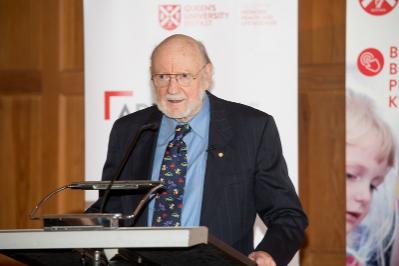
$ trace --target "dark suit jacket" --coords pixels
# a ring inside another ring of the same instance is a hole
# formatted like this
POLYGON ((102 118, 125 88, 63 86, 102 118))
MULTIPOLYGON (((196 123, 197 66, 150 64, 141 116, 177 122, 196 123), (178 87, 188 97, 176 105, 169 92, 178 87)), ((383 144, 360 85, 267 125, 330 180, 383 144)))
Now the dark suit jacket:
MULTIPOLYGON (((207 226, 212 234, 246 255, 253 251, 253 226, 257 212, 268 228, 267 234, 256 249, 268 252, 280 266, 287 264, 300 246, 304 236, 307 220, 293 186, 289 178, 285 161, 283 157, 279 135, 273 118, 269 115, 247 106, 222 100, 209 93, 211 115, 209 133, 209 142, 200 225, 207 226), (217 155, 223 153, 223 158, 217 155)), ((159 124, 162 116, 157 107, 153 106, 121 118, 115 122, 110 136, 107 159, 103 171, 103 180, 112 178, 128 144, 142 125, 154 122, 159 124)), ((122 173, 120 180, 135 179, 147 179, 151 176, 153 156, 157 138, 157 131, 145 131, 122 173)), ((122 193, 112 193, 106 205, 106 212, 121 212, 130 215, 142 196, 122 193)), ((135 226, 147 226, 147 210, 144 210, 135 226)), ((98 212, 102 197, 87 211, 98 212)))

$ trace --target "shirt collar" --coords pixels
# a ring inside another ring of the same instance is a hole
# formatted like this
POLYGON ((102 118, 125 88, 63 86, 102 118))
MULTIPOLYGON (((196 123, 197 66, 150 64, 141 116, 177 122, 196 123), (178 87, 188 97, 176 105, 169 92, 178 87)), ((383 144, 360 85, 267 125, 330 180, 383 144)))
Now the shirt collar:
MULTIPOLYGON (((209 98, 207 94, 205 93, 202 106, 200 110, 189 122, 191 129, 195 134, 202 138, 206 138, 209 129, 210 111, 210 107, 209 98)), ((176 120, 163 115, 162 117, 161 126, 162 129, 159 134, 159 138, 162 140, 163 144, 167 143, 174 135, 176 126, 181 123, 176 120)))

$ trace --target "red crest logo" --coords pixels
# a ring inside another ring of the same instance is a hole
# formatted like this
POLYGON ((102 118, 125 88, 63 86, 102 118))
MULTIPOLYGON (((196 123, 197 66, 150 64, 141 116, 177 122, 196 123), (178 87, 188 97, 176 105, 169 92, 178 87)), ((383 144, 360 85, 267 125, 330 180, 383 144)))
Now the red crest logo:
POLYGON ((162 27, 166 30, 173 30, 177 28, 180 24, 181 20, 181 6, 179 5, 159 5, 158 11, 159 17, 159 22, 162 27))
POLYGON ((392 11, 397 4, 398 0, 359 0, 360 4, 365 11, 370 14, 373 15, 379 16, 380 15, 384 15, 392 11))
POLYGON ((384 58, 381 52, 378 50, 374 48, 370 48, 363 50, 360 54, 357 60, 357 64, 359 71, 363 74, 367 76, 374 76, 381 72, 383 68, 384 64, 384 58))

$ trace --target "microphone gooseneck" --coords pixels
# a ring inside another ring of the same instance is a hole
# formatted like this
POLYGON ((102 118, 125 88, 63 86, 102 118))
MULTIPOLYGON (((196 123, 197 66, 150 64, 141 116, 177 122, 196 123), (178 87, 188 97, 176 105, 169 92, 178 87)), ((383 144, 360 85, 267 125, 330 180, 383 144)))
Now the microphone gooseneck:
POLYGON ((140 128, 130 143, 125 153, 123 158, 120 163, 115 173, 112 177, 108 186, 105 191, 103 196, 101 205, 99 213, 103 213, 104 212, 105 206, 108 199, 111 188, 115 181, 119 179, 124 168, 133 151, 137 144, 141 136, 144 131, 151 130, 153 131, 158 129, 159 125, 156 123, 151 123, 141 126, 140 128))

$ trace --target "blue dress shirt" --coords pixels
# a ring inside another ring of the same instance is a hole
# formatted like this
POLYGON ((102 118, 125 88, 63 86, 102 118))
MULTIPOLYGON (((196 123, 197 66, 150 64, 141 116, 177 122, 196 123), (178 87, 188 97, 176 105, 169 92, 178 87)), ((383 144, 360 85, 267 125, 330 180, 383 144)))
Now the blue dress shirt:
MULTIPOLYGON (((188 165, 186 177, 181 222, 181 226, 199 226, 203 194, 205 173, 207 156, 208 141, 210 117, 210 106, 208 97, 205 93, 203 104, 200 110, 189 122, 191 130, 183 139, 187 146, 188 150, 188 165)), ((155 181, 159 180, 160 169, 165 151, 168 143, 173 139, 175 132, 175 127, 180 123, 174 119, 169 118, 163 115, 159 131, 154 158, 151 180, 155 181)), ((149 204, 148 221, 147 225, 151 227, 154 208, 155 198, 149 204)))

